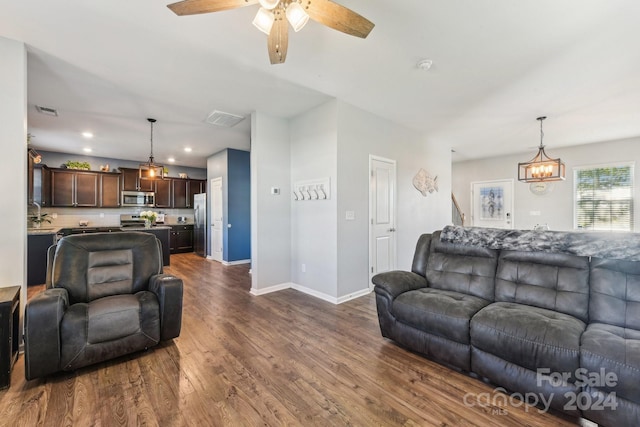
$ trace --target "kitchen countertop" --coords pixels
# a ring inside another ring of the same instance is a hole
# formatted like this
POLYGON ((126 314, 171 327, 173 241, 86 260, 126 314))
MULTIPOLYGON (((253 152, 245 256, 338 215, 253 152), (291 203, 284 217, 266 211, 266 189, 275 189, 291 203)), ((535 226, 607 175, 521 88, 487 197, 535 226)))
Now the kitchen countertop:
MULTIPOLYGON (((142 231, 158 229, 160 230, 165 229, 171 229, 171 226, 167 224, 163 225, 152 226, 149 230, 143 226, 139 227, 121 227, 120 225, 108 226, 90 226, 82 227, 78 226, 74 227, 57 227, 27 228, 27 235, 38 235, 55 234, 59 233, 62 229, 77 230, 82 230, 111 229, 119 229, 122 231, 142 231)), ((177 225, 190 225, 188 224, 174 224, 177 225)))
POLYGON ((171 227, 167 225, 156 225, 158 226, 153 226, 150 228, 145 228, 144 226, 140 227, 125 227, 119 228, 123 231, 140 231, 157 230, 161 230, 166 229, 170 231, 171 227))
POLYGON ((61 227, 49 227, 33 228, 29 227, 28 229, 27 227, 27 234, 30 235, 55 234, 56 234, 63 228, 61 227))

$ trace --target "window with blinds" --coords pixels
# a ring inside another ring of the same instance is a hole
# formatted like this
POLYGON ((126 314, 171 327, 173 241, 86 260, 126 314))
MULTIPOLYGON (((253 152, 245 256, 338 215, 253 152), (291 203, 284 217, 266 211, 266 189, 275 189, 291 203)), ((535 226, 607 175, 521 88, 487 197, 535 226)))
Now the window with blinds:
POLYGON ((633 231, 633 164, 617 164, 592 167, 574 168, 575 198, 575 228, 582 230, 613 231, 633 231))

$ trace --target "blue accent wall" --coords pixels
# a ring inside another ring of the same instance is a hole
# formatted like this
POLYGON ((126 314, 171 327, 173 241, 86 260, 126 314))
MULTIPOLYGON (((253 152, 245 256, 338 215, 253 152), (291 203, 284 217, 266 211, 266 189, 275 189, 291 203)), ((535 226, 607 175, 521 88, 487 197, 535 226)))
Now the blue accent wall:
MULTIPOLYGON (((222 178, 223 218, 223 246, 222 261, 229 262, 251 259, 250 200, 251 191, 250 182, 250 152, 232 149, 225 149, 209 157, 207 163, 207 173, 208 177, 207 188, 208 195, 207 218, 208 232, 211 226, 211 192, 210 187, 212 179, 222 178)), ((212 249, 208 247, 207 255, 211 255, 212 249)), ((207 244, 209 247, 210 239, 209 235, 207 244)))
POLYGON ((242 260, 247 260, 251 258, 251 234, 250 225, 251 221, 250 204, 250 153, 246 151, 228 149, 228 161, 227 200, 228 222, 232 227, 224 229, 227 234, 225 239, 223 256, 225 261, 230 262, 242 260))

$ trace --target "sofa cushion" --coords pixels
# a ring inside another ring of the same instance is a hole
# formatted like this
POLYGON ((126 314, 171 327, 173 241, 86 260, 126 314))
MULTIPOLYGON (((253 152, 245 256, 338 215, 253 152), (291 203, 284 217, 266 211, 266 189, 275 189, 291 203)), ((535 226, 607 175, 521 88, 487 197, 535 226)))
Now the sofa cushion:
POLYGON ((138 299, 135 295, 127 294, 106 297, 95 300, 88 304, 87 321, 87 342, 91 344, 114 340, 134 334, 140 330, 140 305, 138 299))
POLYGON ((534 306, 568 314, 586 322, 588 318, 589 288, 589 258, 565 254, 538 252, 508 251, 502 251, 499 258, 496 278, 495 301, 512 302, 534 306))
POLYGON ((581 339, 581 367, 585 368, 589 373, 601 373, 600 369, 604 369, 604 374, 613 373, 617 376, 615 385, 599 384, 596 388, 609 392, 616 392, 617 396, 627 399, 636 403, 640 403, 640 331, 611 325, 594 323, 588 326, 581 339))
POLYGON ((151 292, 141 291, 134 295, 125 295, 105 298, 89 303, 79 303, 69 306, 60 323, 60 368, 64 370, 72 370, 108 359, 117 357, 155 345, 160 341, 160 326, 159 305, 157 297, 151 292), (131 323, 125 324, 120 321, 121 317, 131 323))
POLYGON ((552 372, 569 373, 573 374, 579 366, 579 357, 580 337, 586 326, 581 320, 565 314, 542 308, 507 302, 498 302, 489 305, 478 312, 471 320, 471 343, 474 347, 526 368, 535 372, 539 368, 546 368, 552 372))
POLYGON ((426 276, 430 287, 445 290, 468 294, 490 301, 494 301, 494 282, 498 255, 498 251, 478 247, 447 243, 440 241, 440 231, 433 233, 431 240, 430 251, 427 267, 426 276))
POLYGON ((392 313, 398 320, 428 333, 455 341, 464 344, 469 344, 469 323, 472 316, 491 302, 474 296, 456 292, 429 288, 422 289, 406 292, 397 297, 393 302, 392 313))
POLYGON ((87 303, 97 298, 124 293, 135 293, 147 289, 150 277, 162 272, 162 263, 161 248, 156 237, 152 234, 140 232, 122 232, 120 233, 95 233, 71 235, 63 238, 58 242, 51 275, 52 287, 68 289, 70 304, 87 303))
POLYGON ((591 295, 589 311, 590 323, 604 323, 632 329, 640 330, 640 262, 627 261, 592 258, 591 264, 590 289, 591 295))

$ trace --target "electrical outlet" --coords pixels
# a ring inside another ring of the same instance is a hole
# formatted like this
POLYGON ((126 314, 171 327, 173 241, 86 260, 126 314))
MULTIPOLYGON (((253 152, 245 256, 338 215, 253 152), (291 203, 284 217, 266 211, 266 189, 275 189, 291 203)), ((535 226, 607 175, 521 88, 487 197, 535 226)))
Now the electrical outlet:
POLYGON ((105 214, 104 216, 104 213, 100 213, 99 216, 100 218, 104 218, 105 214))
POLYGON ((301 271, 302 273, 306 273, 306 264, 301 264, 301 271))

